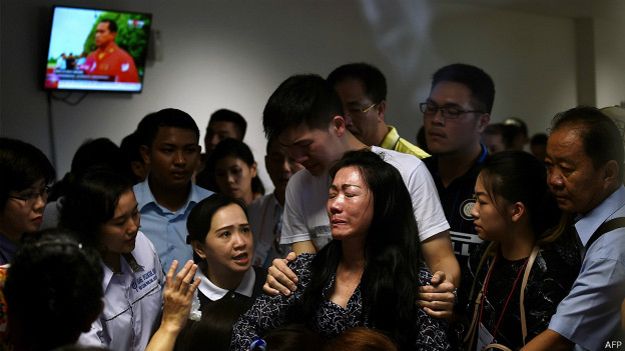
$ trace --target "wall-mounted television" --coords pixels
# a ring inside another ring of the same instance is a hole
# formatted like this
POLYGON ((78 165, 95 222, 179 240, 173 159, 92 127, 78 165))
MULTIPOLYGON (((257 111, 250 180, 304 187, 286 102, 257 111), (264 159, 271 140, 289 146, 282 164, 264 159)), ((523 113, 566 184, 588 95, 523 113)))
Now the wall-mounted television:
POLYGON ((56 6, 52 9, 52 21, 49 45, 46 63, 45 89, 58 90, 141 92, 145 73, 145 62, 152 19, 151 14, 122 11, 56 6))

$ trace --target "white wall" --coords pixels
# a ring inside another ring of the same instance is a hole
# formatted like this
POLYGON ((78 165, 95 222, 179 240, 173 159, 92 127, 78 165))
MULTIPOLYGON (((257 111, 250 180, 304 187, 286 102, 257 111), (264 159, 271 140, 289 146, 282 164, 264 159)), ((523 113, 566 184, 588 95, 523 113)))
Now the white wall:
MULTIPOLYGON (((326 76, 335 66, 352 61, 365 61, 377 65, 387 76, 389 84, 389 123, 397 125, 402 135, 411 141, 422 122, 417 106, 427 96, 431 74, 440 66, 456 62, 466 62, 482 67, 494 77, 497 93, 493 117, 496 121, 512 115, 525 117, 532 132, 543 130, 554 113, 575 105, 575 70, 573 22, 567 19, 465 5, 411 0, 395 1, 371 0, 313 1, 264 0, 260 1, 157 1, 137 0, 132 2, 108 1, 106 7, 154 13, 154 29, 160 30, 162 39, 162 60, 147 65, 144 93, 136 95, 91 93, 77 106, 68 106, 54 100, 52 108, 59 176, 68 171, 73 153, 84 139, 103 136, 118 142, 135 128, 138 121, 147 113, 166 107, 177 107, 190 113, 203 131, 211 112, 223 107, 242 112, 249 124, 246 140, 255 153, 266 185, 271 188, 262 163, 265 143, 261 126, 261 113, 267 98, 280 82, 291 74, 312 72, 326 76)), ((2 0, 0 61, 1 67, 0 134, 26 140, 50 153, 48 132, 46 94, 41 90, 50 2, 43 0, 2 0)), ((63 5, 102 6, 101 2, 68 0, 63 5)))
POLYGON ((625 102, 625 42, 623 39, 625 36, 625 23, 622 21, 606 20, 595 20, 595 51, 597 91, 597 106, 602 107, 618 105, 625 102))

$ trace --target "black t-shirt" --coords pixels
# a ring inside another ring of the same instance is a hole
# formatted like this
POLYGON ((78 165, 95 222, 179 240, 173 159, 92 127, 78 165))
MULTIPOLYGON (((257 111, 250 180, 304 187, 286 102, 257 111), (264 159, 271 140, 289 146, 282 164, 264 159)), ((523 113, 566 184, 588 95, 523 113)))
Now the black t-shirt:
POLYGON ((455 254, 462 270, 466 267, 466 263, 470 254, 480 245, 482 241, 475 232, 471 211, 475 203, 474 194, 474 188, 481 166, 488 154, 487 150, 484 145, 481 145, 482 151, 475 161, 472 167, 463 175, 455 179, 446 187, 443 186, 438 169, 438 158, 435 156, 430 157, 423 160, 431 174, 436 185, 437 189, 446 218, 450 225, 450 232, 455 254))

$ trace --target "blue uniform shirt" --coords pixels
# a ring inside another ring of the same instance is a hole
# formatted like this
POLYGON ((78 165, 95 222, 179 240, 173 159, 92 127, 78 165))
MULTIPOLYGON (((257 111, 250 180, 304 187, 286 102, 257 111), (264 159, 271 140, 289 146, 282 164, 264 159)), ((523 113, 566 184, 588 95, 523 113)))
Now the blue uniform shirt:
POLYGON ((142 233, 138 231, 135 247, 131 254, 120 257, 121 273, 115 273, 103 263, 104 278, 102 284, 104 295, 104 308, 101 314, 93 323, 89 332, 81 334, 78 341, 79 345, 103 347, 113 350, 136 351, 141 351, 145 349, 158 322, 162 303, 162 289, 164 278, 159 261, 152 244, 142 233))
MULTIPOLYGON (((603 350, 605 345, 620 326, 620 307, 625 295, 625 228, 620 228, 604 234, 598 238, 585 254, 580 272, 570 292, 558 306, 556 313, 552 318, 548 328, 576 343, 575 350, 603 350)), ((616 217, 625 217, 625 189, 622 185, 618 190, 613 193, 594 209, 580 219, 575 226, 582 244, 586 244, 592 235, 603 222, 616 217)))
POLYGON ((189 196, 185 204, 178 211, 173 212, 157 203, 149 187, 147 178, 145 181, 137 184, 133 187, 141 217, 141 230, 151 241, 155 247, 161 262, 163 269, 166 273, 174 258, 183 264, 188 260, 192 259, 192 247, 186 243, 188 232, 186 226, 186 222, 189 214, 196 203, 213 194, 213 192, 192 184, 189 196))

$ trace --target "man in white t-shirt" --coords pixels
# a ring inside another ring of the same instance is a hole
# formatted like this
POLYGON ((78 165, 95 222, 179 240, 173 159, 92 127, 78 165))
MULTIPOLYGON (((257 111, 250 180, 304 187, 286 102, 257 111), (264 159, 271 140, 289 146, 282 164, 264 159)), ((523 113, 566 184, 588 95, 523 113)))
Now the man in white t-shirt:
MULTIPOLYGON (((347 130, 341 102, 333 88, 322 78, 316 75, 295 75, 283 82, 271 96, 263 112, 263 126, 268 138, 277 138, 294 160, 302 164, 306 168, 293 176, 287 186, 281 240, 282 244, 291 244, 296 254, 315 252, 331 240, 329 221, 325 208, 329 185, 328 169, 347 152, 368 147, 347 130)), ((373 146, 371 150, 383 156, 384 160, 398 169, 411 195, 424 259, 431 271, 436 273, 431 286, 424 287, 421 304, 430 315, 437 316, 447 316, 454 301, 453 291, 461 272, 452 250, 448 231, 449 227, 446 219, 432 178, 424 164, 416 157, 373 146)), ((295 286, 292 282, 294 275, 281 260, 275 260, 266 285, 265 291, 269 293, 286 293, 295 286)))

